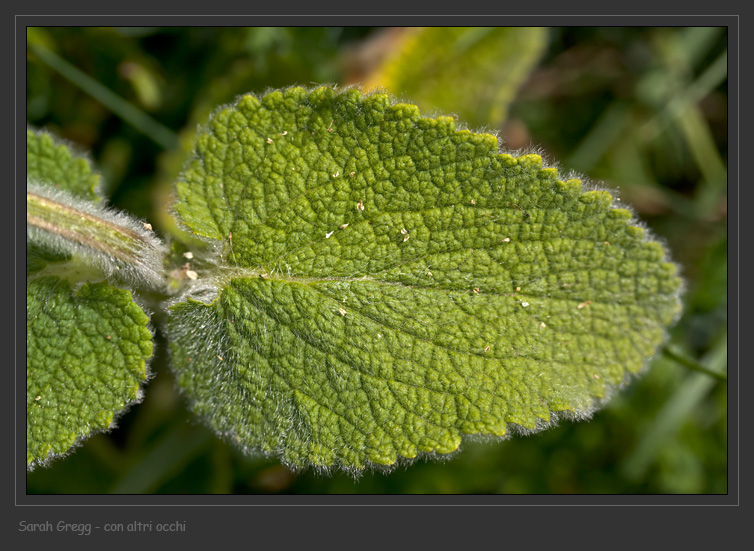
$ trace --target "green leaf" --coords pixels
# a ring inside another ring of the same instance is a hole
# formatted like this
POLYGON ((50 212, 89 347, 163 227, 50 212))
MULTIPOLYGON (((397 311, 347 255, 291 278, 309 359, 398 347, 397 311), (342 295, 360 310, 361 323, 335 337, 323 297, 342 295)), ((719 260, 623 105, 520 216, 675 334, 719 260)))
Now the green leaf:
POLYGON ((130 292, 104 283, 85 284, 75 293, 64 279, 49 277, 34 280, 27 284, 27 467, 67 452, 82 438, 94 432, 111 428, 115 416, 127 407, 141 399, 140 384, 146 380, 146 360, 152 356, 152 335, 147 327, 148 319, 144 312, 133 300, 130 292))
POLYGON ((510 102, 543 53, 547 42, 547 29, 534 27, 432 27, 406 30, 399 39, 395 50, 369 79, 367 88, 383 87, 389 91, 416 102, 424 110, 438 109, 442 111, 455 113, 464 121, 474 126, 492 125, 499 128, 505 120, 510 102))
POLYGON ((680 279, 665 252, 605 190, 583 191, 580 180, 561 180, 555 168, 543 168, 540 156, 500 154, 495 136, 456 130, 452 118, 423 119, 415 105, 393 104, 385 94, 363 96, 355 90, 289 88, 258 99, 248 94, 216 114, 198 138, 194 157, 177 186, 176 210, 187 229, 214 242, 219 256, 170 308, 169 331, 173 369, 192 406, 214 429, 245 450, 277 455, 293 467, 336 465, 359 470, 370 464, 387 465, 424 453, 456 451, 464 434, 508 435, 512 428, 535 431, 559 416, 586 417, 632 374, 639 372, 663 340, 666 326, 678 315, 680 279))
POLYGON ((58 138, 45 132, 27 129, 27 177, 32 177, 35 181, 48 184, 56 189, 62 189, 82 198, 95 202, 101 199, 98 193, 100 182, 100 175, 94 172, 90 163, 83 154, 74 154, 69 147, 58 138))
MULTIPOLYGON (((113 229, 112 220, 122 223, 125 217, 96 204, 99 178, 86 158, 74 152, 47 133, 27 131, 27 468, 31 469, 69 451, 86 436, 113 426, 113 420, 131 404, 141 399, 140 384, 146 380, 146 362, 152 355, 152 339, 147 316, 128 291, 106 283, 105 262, 94 262, 82 243, 96 244, 92 236, 81 230, 87 221, 118 246, 124 237, 113 229), (67 239, 75 245, 63 243, 67 239)), ((157 240, 135 234, 137 228, 132 228, 135 238, 157 240)), ((140 248, 139 261, 149 258, 140 248)))

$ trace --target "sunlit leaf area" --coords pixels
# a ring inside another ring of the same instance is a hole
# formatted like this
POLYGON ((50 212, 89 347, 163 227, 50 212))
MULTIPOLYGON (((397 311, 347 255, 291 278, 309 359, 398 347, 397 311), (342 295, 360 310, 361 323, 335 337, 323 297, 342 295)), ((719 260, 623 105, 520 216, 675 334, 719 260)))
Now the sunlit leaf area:
MULTIPOLYGON (((727 494, 727 33, 722 27, 581 27, 529 29, 472 28, 440 29, 355 27, 237 28, 44 27, 27 29, 27 123, 58 136, 76 151, 84 151, 100 175, 98 190, 112 205, 148 222, 165 241, 192 242, 174 216, 176 185, 188 176, 193 142, 219 108, 250 92, 259 98, 272 89, 326 85, 383 93, 420 107, 423 116, 453 116, 455 127, 497 136, 505 154, 539 154, 564 177, 582 179, 585 189, 606 189, 645 223, 646 229, 666 247, 683 280, 682 311, 666 340, 645 368, 588 419, 560 419, 555 427, 532 435, 522 430, 508 438, 464 438, 457 453, 402 462, 388 473, 371 464, 355 477, 353 471, 290 470, 279 458, 244 454, 241 448, 218 436, 192 410, 171 366, 165 331, 168 311, 146 293, 140 300, 150 315, 155 347, 142 402, 132 406, 111 431, 90 436, 73 453, 27 473, 27 492, 43 494, 207 494, 727 494)), ((239 255, 255 246, 238 239, 239 255)), ((402 246, 411 228, 395 240, 402 246)), ((406 244, 419 247, 418 234, 406 244)))

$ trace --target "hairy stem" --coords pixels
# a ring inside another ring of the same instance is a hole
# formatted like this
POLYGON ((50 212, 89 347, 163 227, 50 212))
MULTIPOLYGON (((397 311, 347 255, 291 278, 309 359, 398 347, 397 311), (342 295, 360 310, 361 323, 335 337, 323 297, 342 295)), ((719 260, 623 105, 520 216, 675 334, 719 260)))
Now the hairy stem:
POLYGON ((99 250, 125 262, 131 261, 133 252, 146 246, 145 240, 135 232, 69 206, 35 194, 27 190, 27 224, 40 228, 83 246, 99 250))
POLYGON ((147 226, 120 213, 89 203, 60 191, 48 192, 33 186, 27 190, 27 235, 30 242, 42 244, 60 252, 85 258, 102 270, 106 276, 116 275, 138 285, 145 285, 152 288, 161 288, 164 284, 164 271, 163 267, 164 245, 149 231, 147 226))

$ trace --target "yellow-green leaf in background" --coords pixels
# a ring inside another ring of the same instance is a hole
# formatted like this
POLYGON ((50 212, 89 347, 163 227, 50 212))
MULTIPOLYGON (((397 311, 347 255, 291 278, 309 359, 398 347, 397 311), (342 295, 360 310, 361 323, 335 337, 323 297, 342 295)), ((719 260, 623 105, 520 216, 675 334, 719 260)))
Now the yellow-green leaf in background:
POLYGON ((408 29, 398 39, 393 51, 368 79, 365 88, 370 89, 381 88, 408 101, 416 102, 423 111, 435 110, 458 115, 459 119, 473 127, 499 128, 506 118, 509 104, 514 98, 518 89, 540 58, 547 44, 547 29, 535 27, 430 27, 408 29))

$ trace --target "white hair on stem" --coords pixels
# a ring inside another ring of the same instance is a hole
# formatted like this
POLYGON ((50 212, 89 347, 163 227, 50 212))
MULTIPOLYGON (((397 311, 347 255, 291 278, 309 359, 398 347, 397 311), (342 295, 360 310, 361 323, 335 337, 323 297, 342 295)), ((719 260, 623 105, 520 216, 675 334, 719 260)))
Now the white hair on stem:
POLYGON ((116 278, 134 286, 161 289, 165 287, 163 259, 167 248, 151 230, 151 226, 119 211, 78 197, 50 185, 27 180, 27 242, 39 245, 97 268, 107 278, 116 278))

